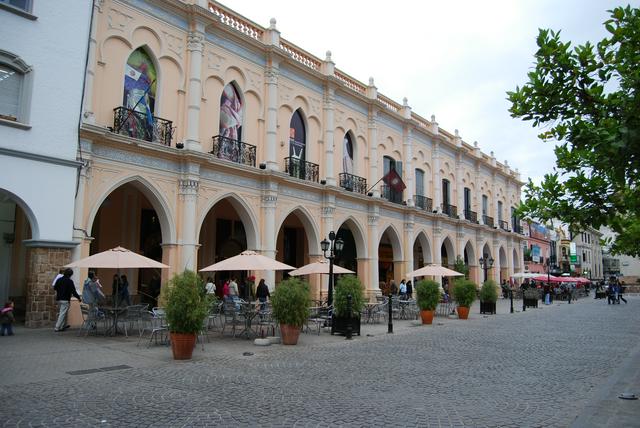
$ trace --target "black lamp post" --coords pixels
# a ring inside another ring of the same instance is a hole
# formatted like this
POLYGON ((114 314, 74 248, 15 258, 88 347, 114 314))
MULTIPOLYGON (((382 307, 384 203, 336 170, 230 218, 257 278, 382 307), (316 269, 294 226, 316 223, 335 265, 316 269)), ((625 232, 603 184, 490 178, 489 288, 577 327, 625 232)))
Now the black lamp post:
POLYGON ((327 302, 328 306, 331 306, 333 301, 333 289, 334 283, 333 266, 335 255, 343 250, 344 243, 342 239, 336 239, 336 235, 334 231, 329 232, 329 242, 326 238, 321 241, 321 248, 323 252, 324 257, 329 260, 329 274, 328 295, 327 302), (329 255, 327 257, 327 251, 329 251, 329 255))
POLYGON ((488 270, 492 268, 494 261, 494 259, 489 256, 490 255, 484 254, 484 256, 479 259, 480 267, 483 269, 484 273, 484 281, 487 281, 487 274, 488 270))

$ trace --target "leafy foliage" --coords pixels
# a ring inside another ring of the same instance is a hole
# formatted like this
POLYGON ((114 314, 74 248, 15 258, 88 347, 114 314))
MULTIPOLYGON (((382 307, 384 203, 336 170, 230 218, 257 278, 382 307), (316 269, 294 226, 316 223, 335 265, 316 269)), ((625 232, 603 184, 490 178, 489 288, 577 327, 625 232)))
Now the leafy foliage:
POLYGON ((197 276, 194 271, 185 270, 183 273, 175 275, 170 281, 164 292, 164 296, 166 316, 170 331, 176 333, 197 333, 201 330, 204 320, 207 316, 210 305, 209 297, 201 292, 202 288, 202 279, 197 276))
POLYGON ((273 308, 273 316, 282 324, 290 325, 300 327, 304 324, 309 315, 309 307, 311 303, 309 283, 298 278, 291 277, 278 284, 275 290, 271 295, 271 301, 273 308))
POLYGON ((615 241, 611 243, 611 252, 640 256, 640 190, 637 185, 640 171, 640 71, 640 9, 628 7, 609 10, 611 18, 603 24, 610 35, 594 45, 589 42, 572 48, 570 42, 561 42, 559 32, 541 29, 537 38, 538 49, 535 55, 535 69, 528 73, 528 83, 508 93, 511 115, 531 122, 534 127, 546 126, 540 137, 544 141, 556 142, 556 167, 538 186, 530 180, 525 188, 525 202, 520 206, 518 214, 539 219, 546 223, 555 218, 567 223, 575 233, 589 226, 598 229, 605 224, 617 234, 615 241))
POLYGON ((421 280, 416 285, 416 305, 422 310, 435 310, 435 309, 440 301, 442 296, 439 283, 433 280, 421 280))
POLYGON ((347 297, 350 293, 352 297, 352 316, 359 314, 364 305, 364 294, 361 282, 355 275, 343 275, 338 280, 334 291, 333 304, 335 314, 340 317, 348 317, 347 302, 347 297))
POLYGON ((483 284, 480 290, 479 296, 481 301, 486 302, 490 302, 495 303, 498 298, 498 287, 495 281, 491 280, 486 280, 483 284))
POLYGON ((464 274, 465 278, 468 278, 469 271, 469 267, 465 264, 464 259, 459 255, 458 255, 455 260, 454 264, 453 269, 457 272, 464 274))
POLYGON ((464 307, 470 307, 476 299, 477 292, 475 283, 467 279, 461 278, 455 280, 453 286, 453 296, 458 305, 464 307))

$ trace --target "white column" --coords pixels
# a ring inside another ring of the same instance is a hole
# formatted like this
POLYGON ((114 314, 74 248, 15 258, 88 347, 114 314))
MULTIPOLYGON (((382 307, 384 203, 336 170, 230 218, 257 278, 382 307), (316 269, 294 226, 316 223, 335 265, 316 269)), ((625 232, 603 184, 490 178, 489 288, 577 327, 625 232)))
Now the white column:
POLYGON ((202 95, 202 85, 201 81, 202 67, 202 60, 204 45, 204 24, 195 21, 195 30, 188 33, 187 49, 189 61, 188 101, 187 110, 187 126, 186 133, 185 148, 191 150, 202 151, 199 135, 200 103, 202 95))
POLYGON ((404 174, 404 179, 406 186, 405 192, 406 192, 404 200, 406 200, 408 206, 414 206, 415 184, 413 165, 412 161, 413 155, 412 156, 413 136, 412 127, 408 124, 404 126, 403 139, 404 174))
POLYGON ((436 210, 441 213, 443 208, 441 206, 442 202, 442 194, 441 187, 442 179, 440 173, 440 163, 439 142, 435 141, 433 144, 432 160, 433 166, 433 210, 436 210))
POLYGON ((197 260, 196 260, 198 244, 196 240, 196 207, 199 182, 196 176, 191 176, 187 178, 180 179, 179 184, 179 195, 182 202, 182 226, 181 230, 182 238, 180 241, 182 246, 181 253, 181 265, 179 271, 184 269, 195 270, 197 260))
MULTIPOLYGON (((378 171, 377 132, 377 126, 376 122, 377 112, 374 108, 369 111, 368 121, 369 161, 369 178, 367 182, 367 187, 371 188, 381 177, 378 171)), ((374 197, 380 197, 379 186, 377 183, 372 190, 374 197)), ((376 255, 377 253, 377 247, 376 249, 376 255)))
POLYGON ((325 90, 323 99, 324 119, 325 117, 324 124, 325 129, 324 136, 325 155, 324 162, 326 184, 328 185, 336 186, 336 180, 334 168, 334 127, 335 129, 334 119, 335 89, 329 84, 325 86, 325 90))
POLYGON ((277 63, 273 59, 271 65, 266 67, 265 72, 265 77, 267 97, 267 104, 266 143, 266 160, 267 169, 272 170, 278 170, 278 163, 276 158, 277 148, 277 117, 278 95, 278 78, 279 72, 277 63))
POLYGON ((404 243, 405 263, 404 268, 403 277, 407 279, 411 278, 406 278, 406 274, 414 270, 413 248, 414 240, 414 231, 415 219, 413 214, 408 214, 405 220, 404 225, 404 243))
MULTIPOLYGON (((276 211, 278 187, 276 183, 269 182, 266 189, 263 191, 261 207, 263 220, 262 241, 262 245, 261 254, 274 259, 276 258, 276 245, 277 233, 275 229, 276 225, 275 215, 276 211)), ((275 271, 263 271, 262 274, 270 289, 273 290, 275 286, 275 271)))

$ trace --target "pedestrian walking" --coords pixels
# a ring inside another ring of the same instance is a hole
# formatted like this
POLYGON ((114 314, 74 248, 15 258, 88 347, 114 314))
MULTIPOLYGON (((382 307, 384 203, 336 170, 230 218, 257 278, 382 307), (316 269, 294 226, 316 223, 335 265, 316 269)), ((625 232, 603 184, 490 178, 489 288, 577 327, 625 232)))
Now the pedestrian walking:
POLYGON ((261 310, 265 310, 267 300, 270 298, 270 292, 268 287, 266 284, 264 279, 261 279, 259 283, 256 291, 256 295, 258 299, 261 304, 261 310))
POLYGON ((618 303, 620 303, 620 299, 621 300, 625 302, 626 305, 627 303, 627 302, 625 298, 623 296, 626 286, 625 288, 624 282, 623 282, 618 285, 618 303))
POLYGON ((399 295, 400 299, 406 299, 406 294, 407 292, 406 287, 406 283, 404 279, 402 279, 399 286, 399 295))
POLYGON ((67 323, 67 318, 71 297, 74 297, 81 302, 82 300, 80 296, 77 292, 73 280, 70 279, 73 274, 73 269, 68 268, 63 272, 63 277, 58 280, 55 285, 54 288, 56 292, 56 299, 59 306, 59 314, 54 331, 57 332, 64 331, 70 327, 67 323))
POLYGON ((208 276, 210 277, 207 277, 207 282, 205 286, 206 293, 210 295, 215 295, 216 291, 216 287, 213 281, 212 277, 208 276))
POLYGON ((15 319, 13 311, 14 309, 14 301, 7 301, 4 306, 0 313, 0 336, 5 336, 5 332, 9 337, 14 335, 12 326, 15 319))
POLYGON ((407 281, 406 286, 406 294, 408 299, 412 299, 413 290, 412 281, 407 281))
POLYGON ((98 305, 104 301, 105 297, 101 290, 100 282, 98 278, 93 271, 89 271, 88 276, 83 285, 82 298, 83 302, 89 306, 89 312, 94 315, 97 315, 98 309, 98 305))
POLYGON ((120 278, 120 290, 119 294, 120 300, 120 304, 124 303, 127 306, 131 306, 131 299, 129 289, 129 285, 128 281, 127 276, 123 274, 120 278))

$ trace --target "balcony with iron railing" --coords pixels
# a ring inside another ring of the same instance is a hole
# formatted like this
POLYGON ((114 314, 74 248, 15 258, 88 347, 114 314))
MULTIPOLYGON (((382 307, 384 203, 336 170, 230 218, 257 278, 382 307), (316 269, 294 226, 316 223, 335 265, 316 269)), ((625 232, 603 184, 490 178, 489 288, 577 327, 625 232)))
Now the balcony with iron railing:
POLYGON ((285 163, 285 172, 292 177, 307 181, 318 182, 319 172, 319 165, 314 163, 309 162, 293 157, 288 157, 284 159, 285 163))
POLYGON ((441 205, 443 214, 447 215, 451 218, 457 218, 457 207, 449 204, 443 204, 441 205))
POLYGON ((213 142, 212 151, 210 152, 214 157, 237 163, 242 165, 256 167, 256 146, 251 145, 240 141, 218 135, 212 138, 213 142))
POLYGON ((464 218, 469 221, 473 223, 478 223, 477 217, 477 213, 474 211, 468 210, 464 210, 464 218))
POLYGON ((387 185, 380 185, 380 193, 382 198, 390 202, 398 204, 403 204, 403 193, 395 190, 391 187, 387 185))
POLYGON ((490 227, 494 227, 494 218, 487 215, 484 215, 482 216, 483 220, 483 224, 484 224, 490 227))
POLYGON ((353 192, 364 194, 367 192, 367 182, 365 178, 354 175, 347 173, 339 173, 339 186, 344 189, 353 192))
POLYGON ((500 229, 501 229, 505 231, 509 231, 509 223, 507 221, 499 220, 499 225, 500 229))
POLYGON ((114 109, 114 119, 113 132, 134 138, 152 142, 156 142, 170 147, 174 128, 171 121, 154 116, 150 116, 142 112, 122 107, 118 107, 114 109))
POLYGON ((433 202, 432 199, 421 195, 414 195, 415 205, 418 208, 420 208, 430 212, 432 211, 432 206, 433 202))

